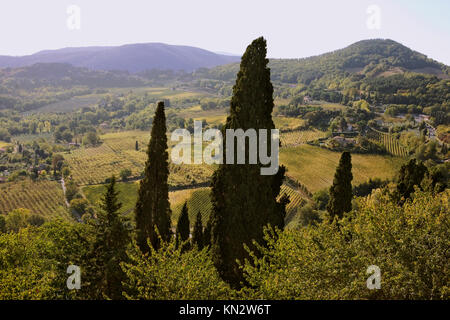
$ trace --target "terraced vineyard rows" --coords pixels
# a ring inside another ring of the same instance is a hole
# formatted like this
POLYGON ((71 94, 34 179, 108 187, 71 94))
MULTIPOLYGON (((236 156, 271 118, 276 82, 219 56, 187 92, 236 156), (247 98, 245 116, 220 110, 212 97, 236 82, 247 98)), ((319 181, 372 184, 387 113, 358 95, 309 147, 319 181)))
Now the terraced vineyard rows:
POLYGON ((402 146, 398 140, 388 133, 384 133, 373 129, 372 128, 370 134, 369 132, 369 137, 370 139, 383 145, 389 153, 395 156, 404 157, 408 156, 408 152, 406 148, 402 146))
POLYGON ((281 187, 280 196, 278 197, 280 197, 284 194, 288 195, 290 200, 290 202, 286 207, 286 212, 288 213, 304 205, 306 201, 301 195, 298 191, 291 187, 284 184, 281 187))
POLYGON ((65 207, 63 191, 59 182, 55 181, 38 181, 34 182, 30 180, 24 180, 19 182, 0 184, 0 214, 5 214, 17 208, 23 208, 30 209, 32 213, 38 214, 45 217, 50 216, 54 217, 55 215, 67 218, 68 216, 65 207))
MULTIPOLYGON (((145 162, 147 158, 146 151, 149 138, 149 132, 141 131, 124 131, 126 132, 110 133, 101 136, 103 143, 97 147, 82 148, 74 150, 70 153, 62 154, 68 163, 74 178, 80 185, 90 185, 102 183, 113 174, 119 176, 120 171, 126 168, 130 169, 132 173, 132 177, 139 177, 144 169, 145 162), (135 144, 138 140, 139 148, 138 152, 135 149, 135 144)), ((170 169, 169 184, 174 185, 189 185, 193 183, 199 183, 207 181, 213 172, 213 167, 206 165, 180 165, 170 164, 170 169)))
MULTIPOLYGON (((192 227, 195 222, 196 216, 199 210, 201 212, 203 225, 206 225, 212 210, 212 204, 210 198, 211 189, 207 187, 208 188, 202 188, 194 189, 187 199, 187 202, 189 213, 189 217, 191 225, 192 227)), ((172 205, 172 219, 173 225, 175 225, 184 203, 186 199, 184 199, 172 205)))
MULTIPOLYGON (((195 221, 196 215, 199 210, 201 212, 203 225, 207 224, 212 209, 212 205, 210 198, 211 188, 198 188, 191 191, 185 190, 174 192, 179 194, 179 196, 171 195, 172 222, 175 226, 185 200, 187 201, 190 221, 192 226, 195 221)), ((297 208, 302 206, 306 201, 299 192, 287 185, 282 185, 280 194, 280 198, 285 193, 289 196, 291 202, 287 205, 286 210, 287 212, 296 211, 297 208)))
POLYGON ((310 141, 313 141, 317 139, 325 137, 326 133, 318 130, 299 130, 297 131, 296 131, 281 133, 281 138, 280 136, 281 143, 283 147, 294 146, 306 143, 310 141))

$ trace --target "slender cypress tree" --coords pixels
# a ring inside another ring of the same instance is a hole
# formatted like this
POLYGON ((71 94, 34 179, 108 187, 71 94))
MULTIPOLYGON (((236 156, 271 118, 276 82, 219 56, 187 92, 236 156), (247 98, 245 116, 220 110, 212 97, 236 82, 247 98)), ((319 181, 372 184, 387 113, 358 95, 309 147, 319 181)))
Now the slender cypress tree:
POLYGON ((201 250, 203 249, 203 236, 204 238, 203 229, 201 212, 199 210, 196 217, 196 219, 193 230, 192 242, 195 247, 196 245, 198 249, 201 250))
POLYGON ((352 202, 352 187, 351 182, 353 178, 351 170, 352 170, 351 157, 350 152, 343 152, 340 159, 338 166, 336 170, 333 182, 329 192, 330 198, 327 207, 328 212, 330 213, 331 217, 335 217, 342 218, 344 213, 351 211, 352 207, 351 200, 352 202))
POLYGON ((150 239, 151 244, 156 250, 160 246, 158 232, 163 241, 168 241, 171 235, 170 224, 170 216, 171 214, 168 193, 168 174, 169 176, 166 128, 166 121, 163 102, 159 102, 157 106, 153 121, 150 140, 147 151, 148 158, 145 165, 144 176, 140 183, 138 198, 135 209, 136 233, 137 243, 143 253, 149 252, 149 248, 147 244, 147 239, 150 239))
POLYGON ((211 245, 211 238, 212 220, 212 216, 210 216, 205 227, 203 231, 203 246, 209 248, 211 245))
POLYGON ((185 202, 183 206, 179 217, 177 223, 176 233, 177 239, 177 243, 180 243, 185 241, 189 239, 190 231, 190 224, 188 211, 187 202, 185 202))
MULTIPOLYGON (((222 278, 233 286, 239 287, 243 280, 242 272, 235 259, 242 261, 249 256, 244 248, 244 244, 253 249, 252 239, 256 241, 263 245, 263 227, 269 224, 280 228, 284 228, 285 202, 276 202, 284 176, 284 167, 280 167, 276 175, 261 175, 260 169, 263 165, 257 160, 258 164, 249 164, 248 141, 246 147, 245 164, 221 164, 213 175, 212 186, 212 201, 213 205, 212 220, 212 253, 215 265, 222 278)), ((273 87, 270 80, 270 70, 267 66, 268 62, 266 55, 266 41, 262 37, 253 41, 248 47, 242 58, 230 105, 230 112, 223 130, 224 137, 226 129, 255 129, 259 137, 259 129, 269 129, 268 145, 270 148, 270 130, 275 128, 271 114, 274 106, 273 101, 273 87)), ((226 137, 224 139, 224 154, 226 149, 226 137)))
POLYGON ((94 238, 92 249, 90 255, 90 261, 87 272, 89 280, 88 282, 92 293, 94 297, 102 299, 106 297, 113 299, 122 299, 122 282, 126 277, 119 264, 127 259, 126 249, 131 240, 128 221, 121 217, 119 211, 123 205, 118 200, 118 193, 115 189, 116 178, 113 175, 100 204, 101 211, 97 213, 97 219, 90 220, 90 224, 93 226, 94 238))

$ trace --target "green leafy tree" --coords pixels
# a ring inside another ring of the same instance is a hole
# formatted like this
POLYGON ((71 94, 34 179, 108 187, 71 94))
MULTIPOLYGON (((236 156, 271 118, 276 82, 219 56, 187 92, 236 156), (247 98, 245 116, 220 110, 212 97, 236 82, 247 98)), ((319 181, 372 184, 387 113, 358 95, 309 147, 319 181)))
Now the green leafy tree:
POLYGON ((70 207, 73 212, 80 217, 84 215, 87 211, 89 206, 89 202, 85 199, 81 198, 77 198, 70 201, 70 207))
POLYGON ((342 218, 344 213, 349 212, 352 208, 352 186, 351 182, 353 178, 352 171, 351 156, 349 152, 343 152, 340 159, 338 166, 336 170, 333 182, 329 192, 330 198, 327 207, 327 211, 330 213, 331 217, 336 217, 340 219, 342 218))
POLYGON ((419 299, 450 299, 450 267, 448 263, 448 249, 450 244, 448 204, 448 191, 438 194, 426 193, 417 189, 414 199, 408 199, 402 207, 382 190, 377 190, 366 198, 357 198, 357 209, 350 212, 340 221, 326 219, 315 226, 309 226, 296 230, 287 230, 275 234, 271 232, 266 233, 268 246, 259 248, 260 254, 244 264, 245 276, 252 289, 246 289, 247 299, 311 299, 315 300, 328 299, 419 299), (368 277, 367 270, 370 265, 379 266, 381 273, 381 289, 369 291, 366 285, 368 277))
POLYGON ((83 137, 82 144, 86 146, 94 146, 98 144, 99 144, 100 140, 96 133, 97 132, 90 131, 83 137))
POLYGON ((170 224, 170 216, 171 214, 168 193, 168 160, 166 128, 166 121, 163 102, 159 102, 155 114, 152 127, 150 140, 147 151, 148 158, 145 165, 144 178, 141 180, 138 194, 138 198, 135 209, 135 215, 137 239, 137 243, 143 252, 149 252, 147 239, 149 238, 152 245, 156 249, 159 245, 158 231, 163 241, 168 241, 171 235, 170 224))
POLYGON ((400 169, 397 186, 395 194, 396 199, 401 205, 406 199, 410 198, 410 194, 414 192, 414 186, 420 186, 422 181, 428 172, 428 170, 422 162, 415 159, 412 159, 402 166, 400 169))
POLYGON ((122 283, 125 279, 125 275, 119 264, 127 260, 126 250, 131 240, 128 223, 120 214, 120 210, 122 206, 118 199, 118 193, 115 189, 116 181, 114 175, 110 181, 102 198, 100 206, 101 211, 97 213, 97 219, 92 219, 89 221, 93 228, 92 229, 94 233, 91 251, 89 255, 90 259, 90 263, 88 267, 88 274, 91 290, 95 298, 99 298, 122 299, 122 283))
MULTIPOLYGON (((212 201, 213 205, 212 220, 212 247, 214 262, 222 278, 234 286, 240 286, 243 277, 236 260, 243 260, 248 257, 243 245, 246 244, 252 246, 252 240, 263 243, 263 227, 269 224, 273 227, 284 228, 285 202, 276 202, 284 176, 285 168, 281 166, 275 176, 261 175, 262 163, 249 164, 248 142, 247 144, 244 164, 221 164, 213 175, 212 186, 212 201)), ((266 42, 262 37, 253 41, 248 47, 242 58, 241 63, 231 101, 230 112, 223 130, 224 136, 227 129, 255 129, 259 136, 259 129, 275 129, 271 114, 274 106, 273 99, 273 87, 270 80, 270 70, 267 66, 268 62, 266 55, 266 42)), ((270 133, 267 140, 270 147, 270 133)), ((224 143, 224 153, 226 149, 226 143, 224 143)))
POLYGON ((5 227, 7 231, 17 232, 21 229, 26 227, 29 226, 29 219, 31 215, 31 210, 22 208, 18 208, 11 211, 6 215, 5 220, 5 227))
POLYGON ((130 169, 126 168, 124 169, 122 169, 119 174, 121 179, 124 181, 125 181, 132 175, 132 171, 130 169))
POLYGON ((149 246, 150 251, 150 255, 145 255, 135 246, 128 251, 130 263, 122 263, 123 269, 128 277, 124 282, 124 289, 127 299, 152 300, 159 299, 168 300, 228 299, 234 296, 231 289, 220 278, 209 254, 208 250, 195 250, 183 251, 181 247, 177 247, 175 243, 176 241, 172 238, 171 242, 162 242, 160 248, 156 250, 149 246))

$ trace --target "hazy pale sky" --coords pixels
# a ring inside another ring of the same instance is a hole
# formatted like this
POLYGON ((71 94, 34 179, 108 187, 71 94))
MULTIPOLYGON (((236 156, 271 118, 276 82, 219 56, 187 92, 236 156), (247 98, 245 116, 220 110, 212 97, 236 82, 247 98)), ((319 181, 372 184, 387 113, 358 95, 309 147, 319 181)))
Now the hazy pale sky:
POLYGON ((450 1, 446 0, 307 0, 228 0, 224 1, 208 0, 128 0, 124 1, 104 0, 0 0, 0 55, 22 55, 34 53, 41 50, 77 46, 110 45, 150 42, 197 46, 209 50, 241 54, 253 39, 262 35, 268 40, 268 56, 275 58, 298 58, 319 54, 341 48, 359 40, 373 38, 390 38, 432 58, 450 65, 450 1), (74 16, 67 13, 69 5, 76 5, 80 10, 79 29, 73 29, 74 16))

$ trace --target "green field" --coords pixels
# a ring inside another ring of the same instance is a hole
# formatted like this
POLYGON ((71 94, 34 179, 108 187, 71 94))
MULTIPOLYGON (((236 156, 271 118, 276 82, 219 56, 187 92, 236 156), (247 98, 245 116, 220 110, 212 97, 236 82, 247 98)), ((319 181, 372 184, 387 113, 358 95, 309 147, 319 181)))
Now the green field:
POLYGON ((54 217, 62 217, 68 219, 69 215, 65 207, 63 190, 59 182, 55 181, 38 181, 34 182, 30 180, 22 180, 22 181, 3 183, 5 184, 0 184, 0 214, 5 214, 15 209, 24 208, 31 210, 31 212, 47 218, 54 217))
MULTIPOLYGON (((331 186, 335 171, 338 164, 341 153, 331 151, 322 148, 304 144, 296 147, 289 147, 280 149, 280 163, 287 166, 287 175, 300 182, 307 187, 309 191, 314 192, 331 186)), ((377 177, 383 179, 391 179, 398 171, 404 159, 388 156, 352 154, 352 162, 353 184, 358 184, 377 177)))

